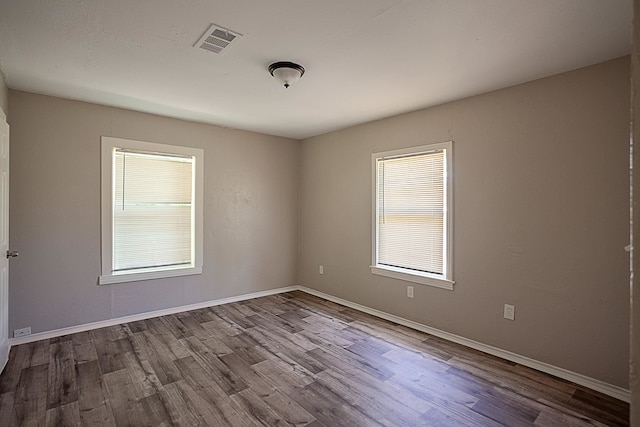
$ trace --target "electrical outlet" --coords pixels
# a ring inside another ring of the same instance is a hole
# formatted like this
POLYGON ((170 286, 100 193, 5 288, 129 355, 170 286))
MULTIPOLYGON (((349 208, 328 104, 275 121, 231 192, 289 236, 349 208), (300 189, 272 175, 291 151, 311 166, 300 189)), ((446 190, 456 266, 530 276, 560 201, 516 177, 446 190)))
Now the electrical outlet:
POLYGON ((511 320, 515 320, 515 307, 514 305, 504 304, 504 318, 507 319, 511 320))
POLYGON ((407 297, 410 298, 414 298, 414 287, 412 286, 407 286, 407 297))
POLYGON ((14 338, 17 338, 31 335, 31 327, 25 327, 27 328, 18 329, 14 330, 14 338))
POLYGON ((319 274, 323 275, 324 273, 324 269, 323 265, 320 265, 319 268, 319 274))

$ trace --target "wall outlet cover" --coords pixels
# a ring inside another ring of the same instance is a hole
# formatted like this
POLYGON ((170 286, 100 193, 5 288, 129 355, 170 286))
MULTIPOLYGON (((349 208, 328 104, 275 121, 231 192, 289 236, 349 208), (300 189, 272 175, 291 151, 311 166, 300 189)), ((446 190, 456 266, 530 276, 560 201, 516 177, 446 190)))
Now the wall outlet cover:
POLYGON ((14 330, 14 338, 22 337, 26 336, 31 335, 31 327, 25 327, 27 328, 18 329, 14 330))
POLYGON ((407 286, 407 297, 412 298, 414 298, 414 287, 412 286, 407 286))
POLYGON ((505 304, 504 307, 504 318, 510 320, 515 320, 515 305, 505 304))

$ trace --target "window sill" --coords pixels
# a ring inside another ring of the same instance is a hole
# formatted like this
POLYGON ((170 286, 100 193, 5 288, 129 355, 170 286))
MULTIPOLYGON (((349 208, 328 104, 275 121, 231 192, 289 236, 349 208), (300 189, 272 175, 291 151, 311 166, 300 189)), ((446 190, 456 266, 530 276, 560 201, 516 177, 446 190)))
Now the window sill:
POLYGON ((99 276, 98 281, 98 285, 105 285, 119 283, 130 282, 154 279, 166 278, 191 275, 202 274, 202 267, 192 267, 188 268, 161 270, 116 274, 104 275, 99 276))
POLYGON ((453 281, 430 275, 422 274, 408 270, 398 268, 374 266, 371 266, 371 272, 374 274, 392 278, 411 282, 431 286, 449 290, 453 290, 454 281, 453 281))

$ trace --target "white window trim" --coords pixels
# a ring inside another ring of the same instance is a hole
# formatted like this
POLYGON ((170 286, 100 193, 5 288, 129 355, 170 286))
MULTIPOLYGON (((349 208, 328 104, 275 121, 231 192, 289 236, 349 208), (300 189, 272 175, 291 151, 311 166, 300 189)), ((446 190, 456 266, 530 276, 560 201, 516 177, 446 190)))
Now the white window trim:
POLYGON ((372 153, 372 263, 370 267, 372 274, 450 290, 454 288, 453 271, 453 193, 452 176, 453 142, 449 141, 402 149, 376 153, 372 153), (380 265, 377 263, 378 233, 377 196, 377 159, 396 157, 406 155, 415 155, 442 149, 446 150, 446 163, 445 168, 447 176, 446 195, 445 231, 446 235, 444 241, 445 247, 444 276, 415 271, 408 269, 380 265))
POLYGON ((170 145, 103 136, 101 140, 101 272, 97 283, 101 285, 153 279, 201 274, 203 263, 203 201, 204 173, 204 150, 196 148, 170 145), (112 269, 113 263, 113 220, 112 216, 113 208, 113 173, 114 169, 113 152, 114 148, 124 148, 142 151, 194 157, 195 175, 194 193, 195 197, 195 226, 193 243, 195 252, 194 265, 183 267, 163 267, 155 269, 146 269, 141 272, 130 271, 113 273, 112 269))

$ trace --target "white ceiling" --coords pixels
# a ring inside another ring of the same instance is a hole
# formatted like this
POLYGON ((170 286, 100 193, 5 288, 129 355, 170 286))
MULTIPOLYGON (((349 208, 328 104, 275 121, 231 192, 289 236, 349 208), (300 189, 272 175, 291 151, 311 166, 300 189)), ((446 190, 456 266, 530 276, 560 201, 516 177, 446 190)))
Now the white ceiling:
POLYGON ((11 88, 104 104, 264 133, 301 139, 357 124, 458 99, 620 57, 630 52, 632 0, 179 0, 0 0, 0 65, 11 88), (220 55, 193 47, 212 22, 244 35, 220 55), (296 61, 306 68, 306 74, 296 85, 284 90, 267 72, 269 63, 282 60, 296 61))

